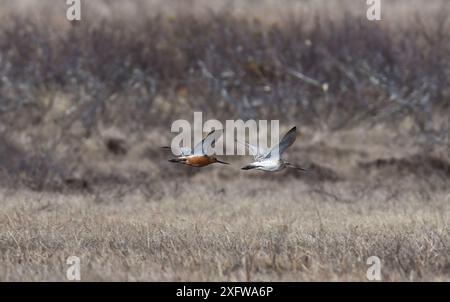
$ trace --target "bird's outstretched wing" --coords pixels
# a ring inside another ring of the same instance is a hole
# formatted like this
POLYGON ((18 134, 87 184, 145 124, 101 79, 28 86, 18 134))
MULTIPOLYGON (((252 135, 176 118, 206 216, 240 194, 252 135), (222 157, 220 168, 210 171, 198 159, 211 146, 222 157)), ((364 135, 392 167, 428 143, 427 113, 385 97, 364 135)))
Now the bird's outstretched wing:
POLYGON ((278 144, 271 149, 268 153, 264 155, 264 158, 280 158, 280 157, 285 150, 293 144, 296 139, 297 135, 297 129, 298 128, 294 127, 288 131, 278 144))
POLYGON ((267 149, 263 148, 258 148, 258 147, 248 143, 244 142, 245 143, 238 141, 240 140, 234 140, 238 143, 248 148, 250 155, 252 155, 256 161, 257 160, 262 159, 268 151, 267 149))
POLYGON ((215 147, 216 142, 219 140, 223 133, 222 129, 218 130, 214 130, 209 133, 203 140, 194 147, 193 154, 196 155, 209 155, 213 152, 212 151, 211 149, 215 147))

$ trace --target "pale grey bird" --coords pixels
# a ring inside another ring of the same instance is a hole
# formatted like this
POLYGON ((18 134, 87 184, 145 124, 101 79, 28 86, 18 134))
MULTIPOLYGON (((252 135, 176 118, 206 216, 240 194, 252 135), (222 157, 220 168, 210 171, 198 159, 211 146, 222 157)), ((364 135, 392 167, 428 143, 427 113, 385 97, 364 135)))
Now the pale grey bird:
POLYGON ((252 145, 246 143, 251 155, 254 157, 254 162, 251 163, 243 167, 242 170, 249 170, 253 169, 267 171, 272 172, 279 171, 285 168, 285 167, 289 167, 301 170, 306 171, 306 170, 302 168, 288 162, 282 159, 281 156, 285 150, 293 144, 296 139, 297 133, 297 128, 293 127, 288 131, 278 144, 269 150, 265 150, 252 145))

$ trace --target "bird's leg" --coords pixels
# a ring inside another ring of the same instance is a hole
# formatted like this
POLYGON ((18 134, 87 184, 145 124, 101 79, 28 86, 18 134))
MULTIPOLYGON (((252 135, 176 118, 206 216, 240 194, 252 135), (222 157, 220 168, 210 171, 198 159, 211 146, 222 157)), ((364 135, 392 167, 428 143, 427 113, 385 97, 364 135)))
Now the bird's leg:
POLYGON ((288 162, 286 162, 284 163, 286 167, 288 167, 303 171, 307 171, 307 170, 303 168, 296 165, 292 164, 288 162))

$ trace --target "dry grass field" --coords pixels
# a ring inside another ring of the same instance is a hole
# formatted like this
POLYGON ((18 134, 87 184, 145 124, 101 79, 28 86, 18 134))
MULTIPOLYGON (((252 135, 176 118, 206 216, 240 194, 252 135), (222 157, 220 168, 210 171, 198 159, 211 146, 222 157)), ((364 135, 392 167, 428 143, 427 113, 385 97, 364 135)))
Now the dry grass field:
POLYGON ((0 12, 0 219, 0 281, 66 281, 67 257, 74 255, 81 259, 81 281, 366 281, 367 257, 380 257, 382 281, 450 281, 450 44, 450 7, 446 0, 419 1, 383 1, 383 21, 371 23, 365 19, 365 1, 293 1, 219 1, 95 0, 83 2, 83 21, 73 24, 65 20, 65 1, 6 1, 0 12), (279 119, 283 131, 297 124, 300 133, 296 142, 286 153, 287 160, 305 167, 309 171, 286 170, 275 173, 240 170, 250 157, 227 156, 230 166, 213 165, 200 169, 171 164, 160 146, 169 144, 174 134, 169 131, 172 121, 182 118, 192 120, 194 111, 202 111, 205 119, 279 119), (315 81, 309 82, 298 77, 298 71, 315 81))
MULTIPOLYGON (((374 254, 382 259, 382 278, 386 281, 449 280, 450 269, 449 194, 435 193, 426 202, 420 192, 405 192, 394 198, 386 198, 390 193, 388 188, 380 188, 358 199, 346 202, 324 197, 306 185, 294 180, 278 183, 268 180, 256 182, 248 180, 233 180, 222 184, 218 181, 212 181, 211 188, 205 189, 200 182, 190 181, 180 186, 181 194, 170 193, 156 201, 141 192, 129 193, 122 201, 108 195, 101 201, 90 195, 64 195, 56 193, 2 192, 1 226, 2 230, 1 245, 2 252, 0 271, 3 280, 65 281, 66 257, 76 254, 81 260, 82 281, 235 281, 343 281, 366 281, 366 259, 374 254)), ((345 194, 349 191, 360 191, 347 184, 326 186, 334 194, 345 194)))

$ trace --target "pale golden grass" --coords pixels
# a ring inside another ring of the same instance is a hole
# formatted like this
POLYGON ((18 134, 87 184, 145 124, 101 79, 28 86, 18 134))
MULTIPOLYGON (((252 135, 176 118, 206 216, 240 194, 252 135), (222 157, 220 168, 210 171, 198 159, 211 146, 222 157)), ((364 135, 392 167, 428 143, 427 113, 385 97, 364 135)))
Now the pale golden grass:
MULTIPOLYGON (((311 186, 297 180, 278 182, 269 179, 256 181, 242 179, 225 181, 210 176, 208 186, 200 179, 167 184, 163 198, 152 198, 138 188, 119 198, 115 189, 95 194, 72 194, 42 193, 1 189, 0 197, 0 281, 65 281, 66 257, 73 255, 81 257, 81 276, 83 281, 247 281, 366 281, 366 259, 373 255, 380 257, 382 264, 382 277, 384 281, 425 280, 450 280, 449 194, 436 192, 426 201, 419 192, 403 192, 394 198, 387 198, 388 189, 383 186, 346 203, 327 197, 343 195, 358 189, 354 184, 344 182, 322 186, 327 196, 313 191, 311 186)), ((149 186, 162 186, 161 182, 149 186)))

